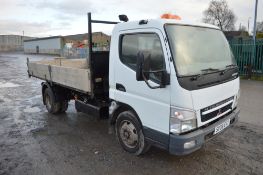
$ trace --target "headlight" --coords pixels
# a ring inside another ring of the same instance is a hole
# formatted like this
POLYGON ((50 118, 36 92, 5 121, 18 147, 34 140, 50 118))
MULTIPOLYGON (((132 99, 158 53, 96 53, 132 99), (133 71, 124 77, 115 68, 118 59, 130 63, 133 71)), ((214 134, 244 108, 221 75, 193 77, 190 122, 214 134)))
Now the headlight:
POLYGON ((233 108, 236 108, 238 104, 238 101, 240 97, 240 88, 238 92, 238 93, 235 97, 234 99, 233 108))
POLYGON ((238 100, 239 99, 241 94, 241 90, 239 88, 237 96, 238 100))
POLYGON ((194 129, 197 127, 196 114, 195 112, 190 110, 177 108, 173 107, 171 107, 170 122, 170 132, 174 134, 178 134, 186 132, 194 129))

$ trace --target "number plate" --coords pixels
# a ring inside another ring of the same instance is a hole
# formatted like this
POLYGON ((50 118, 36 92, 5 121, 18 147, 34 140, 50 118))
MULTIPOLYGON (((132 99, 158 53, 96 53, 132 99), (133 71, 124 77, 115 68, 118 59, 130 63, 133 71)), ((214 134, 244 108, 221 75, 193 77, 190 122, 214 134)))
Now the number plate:
POLYGON ((226 128, 230 125, 230 119, 227 120, 219 125, 215 127, 214 135, 220 132, 226 128))

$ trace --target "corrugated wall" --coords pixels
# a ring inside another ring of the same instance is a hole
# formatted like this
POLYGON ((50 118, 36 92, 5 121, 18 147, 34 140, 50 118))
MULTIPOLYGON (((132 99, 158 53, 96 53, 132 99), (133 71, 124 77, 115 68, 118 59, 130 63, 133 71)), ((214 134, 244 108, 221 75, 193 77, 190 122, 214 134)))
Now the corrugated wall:
POLYGON ((61 44, 61 38, 57 38, 45 39, 42 38, 42 39, 30 41, 25 41, 24 44, 24 51, 25 53, 29 53, 36 54, 34 53, 45 54, 49 54, 60 55, 61 49, 62 48, 61 44))

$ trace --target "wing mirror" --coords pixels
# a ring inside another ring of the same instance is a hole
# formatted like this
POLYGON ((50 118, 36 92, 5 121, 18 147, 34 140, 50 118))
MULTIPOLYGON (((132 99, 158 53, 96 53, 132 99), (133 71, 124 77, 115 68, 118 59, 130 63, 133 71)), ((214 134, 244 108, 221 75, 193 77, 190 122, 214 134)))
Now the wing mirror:
POLYGON ((139 81, 145 81, 145 82, 151 89, 164 88, 165 86, 170 84, 170 76, 167 72, 166 70, 161 70, 151 71, 150 68, 150 55, 146 58, 145 58, 143 53, 141 52, 139 52, 137 56, 136 76, 136 80, 139 81), (150 79, 150 74, 158 74, 160 75, 160 79, 159 86, 152 86, 149 82, 148 80, 150 79))

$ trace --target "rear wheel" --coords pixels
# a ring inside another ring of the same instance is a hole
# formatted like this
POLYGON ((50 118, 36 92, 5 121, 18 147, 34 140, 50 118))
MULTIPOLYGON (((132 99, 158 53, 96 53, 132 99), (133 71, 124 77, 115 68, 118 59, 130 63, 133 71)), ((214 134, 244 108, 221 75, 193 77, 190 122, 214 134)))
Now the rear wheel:
POLYGON ((56 114, 60 112, 61 108, 61 103, 59 102, 55 102, 55 98, 53 92, 50 90, 52 89, 46 88, 44 92, 44 101, 46 106, 46 110, 47 109, 49 113, 56 114))
POLYGON ((145 140, 141 125, 136 116, 132 111, 125 111, 121 113, 120 113, 117 118, 116 123, 115 130, 116 128, 116 134, 119 142, 125 151, 136 155, 140 155, 146 152, 147 152, 150 147, 150 146, 145 140))

